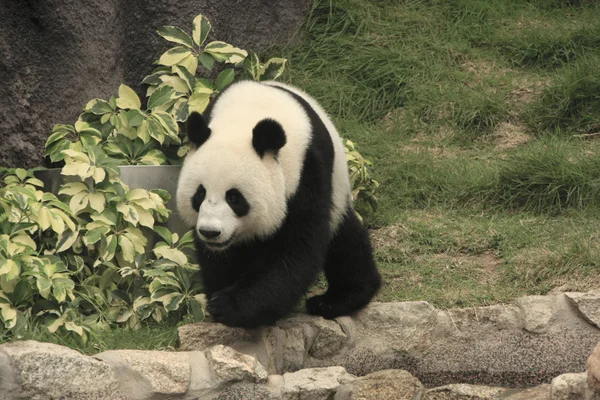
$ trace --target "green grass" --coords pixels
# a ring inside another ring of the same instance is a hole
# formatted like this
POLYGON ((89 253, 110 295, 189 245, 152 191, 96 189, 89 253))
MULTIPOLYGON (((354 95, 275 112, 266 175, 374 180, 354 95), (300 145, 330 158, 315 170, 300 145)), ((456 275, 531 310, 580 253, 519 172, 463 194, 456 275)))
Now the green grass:
POLYGON ((427 300, 441 307, 467 306, 505 302, 523 294, 543 294, 555 290, 585 290, 600 286, 600 250, 597 246, 600 222, 600 146, 593 138, 600 125, 600 5, 590 1, 499 0, 403 1, 316 0, 298 43, 270 51, 290 59, 286 80, 305 89, 322 103, 335 120, 343 136, 353 140, 361 153, 375 163, 374 177, 381 182, 378 211, 365 219, 373 232, 379 266, 386 280, 379 301, 427 300))
MULTIPOLYGON (((10 341, 21 340, 35 340, 43 342, 47 342, 69 347, 89 355, 95 354, 109 350, 129 349, 138 350, 162 350, 166 351, 175 350, 178 345, 177 327, 165 324, 144 325, 137 330, 123 328, 115 329, 109 332, 102 332, 90 337, 88 341, 84 343, 71 335, 50 334, 45 328, 37 325, 26 331, 25 337, 11 338, 10 341)), ((0 334, 0 344, 5 343, 10 340, 0 334)))

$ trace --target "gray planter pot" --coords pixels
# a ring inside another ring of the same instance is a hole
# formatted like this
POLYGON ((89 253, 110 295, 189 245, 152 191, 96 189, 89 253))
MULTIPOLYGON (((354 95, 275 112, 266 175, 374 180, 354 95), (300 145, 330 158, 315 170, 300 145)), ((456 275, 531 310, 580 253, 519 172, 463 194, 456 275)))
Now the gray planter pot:
MULTIPOLYGON (((179 216, 176 209, 176 191, 178 179, 181 167, 172 165, 150 166, 120 166, 120 174, 122 181, 132 189, 138 188, 147 190, 158 189, 166 190, 172 197, 166 204, 171 213, 166 223, 156 225, 165 226, 172 232, 177 233, 180 237, 190 230, 183 222, 179 216)), ((52 193, 57 194, 63 184, 71 180, 71 177, 61 176, 59 167, 50 169, 35 171, 35 176, 44 183, 44 190, 52 193)), ((148 248, 161 238, 154 234, 153 237, 148 237, 148 248)))

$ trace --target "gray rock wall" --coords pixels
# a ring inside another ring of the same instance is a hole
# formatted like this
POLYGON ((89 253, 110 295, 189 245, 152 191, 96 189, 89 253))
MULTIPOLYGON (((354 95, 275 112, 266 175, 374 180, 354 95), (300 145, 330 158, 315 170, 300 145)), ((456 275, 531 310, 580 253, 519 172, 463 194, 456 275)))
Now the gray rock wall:
POLYGON ((260 50, 272 43, 288 41, 300 26, 311 0, 286 0, 275 2, 263 0, 159 0, 153 1, 129 0, 3 0, 0 15, 0 75, 4 79, 0 88, 0 166, 29 167, 40 165, 43 145, 55 122, 73 124, 85 104, 94 97, 107 98, 116 94, 119 84, 124 83, 143 93, 139 81, 152 70, 152 64, 169 45, 155 33, 163 25, 176 25, 190 32, 193 18, 200 13, 207 15, 213 26, 212 39, 223 40, 242 48, 260 50))

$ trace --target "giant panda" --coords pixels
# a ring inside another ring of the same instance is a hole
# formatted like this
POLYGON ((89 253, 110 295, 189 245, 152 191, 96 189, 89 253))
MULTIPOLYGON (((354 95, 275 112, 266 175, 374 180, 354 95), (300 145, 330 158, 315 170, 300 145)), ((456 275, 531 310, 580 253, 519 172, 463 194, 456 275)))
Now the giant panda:
POLYGON ((328 285, 327 292, 306 300, 306 311, 330 319, 353 313, 369 303, 380 288, 380 276, 375 263, 368 233, 352 209, 351 190, 343 142, 332 122, 317 101, 297 88, 277 82, 240 81, 231 85, 216 97, 204 114, 191 113, 186 123, 186 133, 193 147, 184 160, 178 181, 176 195, 178 212, 187 225, 194 229, 200 273, 207 299, 207 309, 214 320, 229 326, 249 328, 271 325, 294 310, 323 269, 328 285))

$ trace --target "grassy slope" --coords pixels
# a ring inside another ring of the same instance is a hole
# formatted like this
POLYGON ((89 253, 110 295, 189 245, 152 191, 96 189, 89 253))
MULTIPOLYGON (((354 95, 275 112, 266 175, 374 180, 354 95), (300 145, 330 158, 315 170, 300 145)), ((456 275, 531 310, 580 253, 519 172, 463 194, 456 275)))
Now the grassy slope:
POLYGON ((290 62, 286 80, 300 86, 320 100, 335 119, 343 135, 355 141, 360 152, 374 161, 376 178, 381 182, 379 211, 367 219, 373 228, 378 260, 387 281, 379 300, 427 300, 441 307, 476 305, 505 301, 523 294, 542 294, 554 290, 585 290, 600 286, 600 249, 598 245, 600 214, 600 144, 575 135, 595 133, 600 126, 600 7, 581 2, 564 6, 567 1, 517 0, 480 1, 476 0, 429 1, 317 0, 305 28, 307 33, 300 43, 282 50, 290 62))
MULTIPOLYGON (((567 0, 428 0, 333 0, 316 0, 301 43, 273 50, 272 55, 290 58, 286 79, 313 94, 334 117, 344 136, 355 141, 360 152, 374 161, 376 178, 381 182, 379 211, 369 219, 385 284, 379 301, 426 300, 440 307, 470 306, 507 301, 522 294, 545 293, 552 290, 585 290, 600 286, 600 172, 599 143, 572 136, 597 132, 600 121, 600 6, 581 6, 556 7, 567 0)), ((120 329, 83 344, 36 330, 25 338, 60 343, 90 354, 109 349, 171 349, 177 346, 176 328, 162 325, 134 331, 120 329)))

